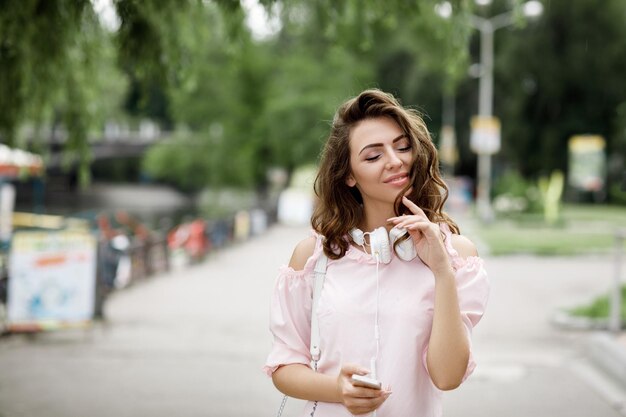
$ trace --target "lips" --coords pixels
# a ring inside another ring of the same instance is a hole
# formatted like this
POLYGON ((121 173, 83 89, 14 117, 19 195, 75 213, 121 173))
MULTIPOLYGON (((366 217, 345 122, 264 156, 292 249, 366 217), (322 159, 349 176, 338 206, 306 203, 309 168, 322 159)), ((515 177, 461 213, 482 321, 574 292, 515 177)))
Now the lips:
POLYGON ((408 174, 406 173, 402 173, 400 174, 394 175, 388 178, 383 181, 384 183, 396 185, 396 184, 401 185, 407 182, 408 180, 408 174))

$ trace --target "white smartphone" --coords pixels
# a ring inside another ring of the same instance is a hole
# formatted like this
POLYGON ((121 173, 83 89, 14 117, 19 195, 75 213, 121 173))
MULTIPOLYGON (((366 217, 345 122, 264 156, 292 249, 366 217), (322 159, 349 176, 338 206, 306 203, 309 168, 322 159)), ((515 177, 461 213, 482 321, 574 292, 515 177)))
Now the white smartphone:
POLYGON ((353 374, 351 379, 354 384, 358 386, 362 386, 374 389, 381 389, 382 383, 379 381, 369 377, 355 374, 353 374))

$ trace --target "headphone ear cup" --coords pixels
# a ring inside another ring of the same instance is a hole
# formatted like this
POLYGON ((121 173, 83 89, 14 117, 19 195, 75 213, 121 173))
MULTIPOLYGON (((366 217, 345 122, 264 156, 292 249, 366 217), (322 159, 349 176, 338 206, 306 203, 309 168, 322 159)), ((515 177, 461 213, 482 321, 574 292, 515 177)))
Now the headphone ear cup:
POLYGON ((357 228, 353 228, 349 233, 351 237, 356 244, 361 246, 365 244, 364 233, 364 232, 357 228))
MULTIPOLYGON (((414 259, 417 255, 417 254, 413 240, 409 235, 408 239, 407 239, 395 245, 395 252, 398 257, 403 260, 408 262, 414 259)), ((399 239, 408 234, 407 230, 403 228, 393 227, 389 232, 389 238, 391 242, 391 247, 394 247, 395 242, 399 239)))
POLYGON ((382 263, 386 264, 390 263, 391 259, 391 250, 388 233, 384 227, 381 227, 376 229, 370 233, 370 243, 371 249, 373 254, 378 253, 379 258, 382 263))

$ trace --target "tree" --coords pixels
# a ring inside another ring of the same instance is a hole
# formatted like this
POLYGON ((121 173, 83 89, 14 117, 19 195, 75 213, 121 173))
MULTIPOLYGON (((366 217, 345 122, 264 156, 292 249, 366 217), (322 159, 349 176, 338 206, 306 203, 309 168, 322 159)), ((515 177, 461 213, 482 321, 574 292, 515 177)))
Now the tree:
MULTIPOLYGON (((205 184, 252 186, 263 196, 267 187, 267 172, 270 167, 281 166, 291 171, 300 164, 316 161, 323 134, 327 133, 327 121, 340 99, 354 92, 358 72, 354 68, 361 68, 345 49, 339 47, 320 53, 316 42, 309 43, 306 37, 296 36, 285 29, 278 38, 265 41, 254 41, 246 31, 234 37, 217 34, 220 42, 210 42, 199 54, 198 64, 190 73, 190 84, 171 95, 176 121, 190 128, 187 136, 192 137, 200 147, 186 147, 188 165, 187 176, 178 183, 189 182, 189 175, 201 176, 205 184), (204 151, 206 169, 190 171, 199 149, 204 151)), ((174 180, 167 158, 169 144, 150 150, 144 165, 147 171, 156 177, 174 180)), ((172 163, 177 157, 171 153, 172 163)))
POLYGON ((255 184, 255 140, 259 135, 255 127, 256 121, 263 110, 265 76, 264 61, 268 59, 268 54, 261 52, 262 45, 252 48, 249 33, 241 30, 243 15, 241 11, 230 11, 226 13, 212 4, 206 4, 194 17, 197 29, 194 33, 196 43, 187 66, 185 80, 175 89, 170 90, 171 115, 180 130, 176 141, 156 146, 150 150, 143 164, 145 170, 154 177, 172 182, 189 191, 196 191, 207 185, 223 185, 250 186, 255 184), (179 169, 169 169, 175 165, 179 169))
POLYGON ((571 2, 561 0, 548 2, 540 21, 520 31, 505 31, 498 41, 500 47, 496 64, 496 97, 495 108, 503 120, 503 148, 500 158, 519 168, 527 176, 536 176, 556 169, 567 170, 567 141, 572 135, 587 133, 599 134, 606 137, 609 155, 621 155, 622 165, 625 152, 623 130, 620 126, 619 106, 626 102, 623 75, 626 71, 626 27, 622 19, 626 14, 626 4, 620 0, 608 0, 600 4, 590 1, 571 2))
MULTIPOLYGON (((118 31, 113 35, 102 28, 89 0, 26 0, 20 1, 2 0, 0 4, 0 139, 10 145, 25 145, 28 133, 21 128, 31 126, 40 133, 58 126, 67 130, 65 165, 69 167, 79 161, 81 183, 86 184, 89 180, 89 135, 107 116, 116 111, 119 97, 111 97, 111 92, 120 93, 120 86, 127 85, 114 64, 116 60, 141 92, 139 102, 143 103, 149 89, 158 84, 165 95, 184 82, 186 64, 194 47, 192 29, 187 24, 204 4, 199 0, 162 0, 158 1, 116 0, 115 5, 121 23, 118 31)), ((239 9, 231 2, 223 0, 215 3, 223 4, 225 9, 239 9)))
MULTIPOLYGON (((309 2, 287 1, 280 10, 282 29, 275 38, 256 42, 248 34, 239 32, 237 39, 216 35, 220 43, 207 42, 208 48, 199 51, 199 65, 190 72, 193 82, 173 95, 173 106, 177 121, 204 133, 195 137, 211 155, 210 170, 195 170, 196 175, 204 175, 206 183, 252 185, 261 192, 265 187, 267 169, 278 164, 290 172, 298 165, 315 161, 336 106, 347 97, 366 87, 379 86, 399 94, 406 104, 421 103, 425 96, 440 101, 441 94, 430 85, 434 72, 453 73, 451 62, 467 55, 458 53, 460 36, 446 36, 452 33, 463 33, 454 22, 444 21, 435 15, 433 1, 410 7, 402 2, 395 2, 389 7, 378 2, 347 2, 341 5, 324 1, 309 2), (223 140, 208 132, 218 126, 223 140), (398 70, 399 56, 405 69, 398 70)), ((167 172, 167 158, 148 157, 145 166, 153 175, 173 179, 167 172)), ((188 147, 189 161, 195 160, 197 148, 188 147)), ((167 155, 167 144, 151 152, 167 155)), ((438 85, 444 82, 444 76, 436 77, 438 85)), ((180 183, 190 181, 186 176, 180 183)))
POLYGON ((88 181, 86 166, 89 156, 87 135, 97 116, 111 101, 100 99, 101 88, 108 87, 116 91, 115 83, 104 73, 112 67, 106 64, 111 52, 89 1, 74 1, 52 0, 48 1, 26 0, 21 2, 3 1, 0 7, 0 138, 10 146, 25 146, 27 132, 21 131, 21 127, 30 125, 42 135, 41 126, 63 125, 68 133, 66 142, 68 151, 65 158, 68 166, 79 160, 83 162, 83 181, 88 181))

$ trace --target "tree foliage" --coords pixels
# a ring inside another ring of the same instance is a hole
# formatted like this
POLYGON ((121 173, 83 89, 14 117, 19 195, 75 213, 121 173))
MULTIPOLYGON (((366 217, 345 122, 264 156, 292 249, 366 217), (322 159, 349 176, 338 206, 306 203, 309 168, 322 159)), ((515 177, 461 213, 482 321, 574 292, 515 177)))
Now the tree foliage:
POLYGON ((176 1, 142 2, 130 0, 121 0, 114 2, 122 23, 115 36, 102 28, 90 0, 29 0, 19 1, 5 0, 0 3, 0 137, 5 144, 23 146, 31 139, 33 128, 41 136, 60 127, 67 133, 64 158, 66 168, 80 163, 79 171, 82 184, 88 183, 90 154, 89 139, 93 130, 101 127, 106 118, 118 112, 120 98, 126 83, 116 64, 116 59, 131 81, 142 87, 157 84, 165 91, 184 78, 185 59, 194 48, 188 48, 189 44, 182 41, 193 38, 186 29, 187 17, 193 15, 192 7, 202 7, 199 1, 176 1), (23 132, 22 127, 31 127, 23 132))
MULTIPOLYGON (((207 47, 199 51, 199 65, 190 72, 191 81, 185 88, 174 93, 172 101, 177 120, 197 132, 204 132, 199 138, 209 153, 224 156, 211 162, 211 169, 203 171, 206 183, 217 184, 253 185, 262 191, 265 187, 266 173, 270 166, 281 166, 292 172, 296 166, 315 161, 328 130, 334 110, 341 101, 367 87, 381 87, 396 92, 409 104, 419 103, 435 71, 446 73, 454 57, 466 57, 459 45, 449 46, 460 38, 448 34, 459 33, 455 20, 446 21, 434 15, 433 1, 409 8, 402 2, 390 7, 382 3, 349 1, 344 3, 320 1, 311 2, 285 1, 278 10, 283 27, 275 37, 261 41, 255 40, 246 32, 239 32, 236 37, 219 29, 211 35, 216 42, 206 42, 207 47), (217 127, 222 133, 223 139, 216 138, 208 132, 217 127), (442 60, 435 59, 429 54, 443 51, 442 60)), ((154 176, 166 175, 167 159, 147 158, 144 167, 154 176)), ((167 144, 152 150, 155 154, 167 154, 167 144)), ((205 11, 211 21, 218 17, 211 8, 205 11)), ((194 160, 196 148, 188 147, 189 161, 194 160)), ((429 88, 427 94, 440 99, 437 89, 429 88)), ((439 76, 437 84, 449 79, 439 76)))
POLYGON ((624 120, 620 110, 626 106, 626 91, 623 75, 626 71, 626 24, 626 3, 620 0, 609 0, 599 4, 592 2, 571 2, 560 0, 547 3, 541 20, 519 31, 505 31, 499 39, 498 59, 496 63, 496 110, 503 120, 503 150, 500 156, 501 161, 520 170, 526 176, 536 177, 554 170, 567 170, 567 143, 571 136, 581 134, 597 134, 606 138, 608 154, 612 163, 609 167, 609 181, 619 181, 623 171, 626 149, 623 130, 624 120))
MULTIPOLYGON (((468 118, 476 112, 478 80, 468 77, 468 65, 479 57, 478 34, 468 22, 472 13, 489 17, 513 8, 519 17, 522 1, 495 0, 489 8, 479 8, 470 1, 451 0, 451 16, 444 20, 434 10, 439 1, 369 0, 261 0, 262 4, 281 21, 278 33, 258 40, 245 24, 246 15, 239 0, 113 0, 120 26, 113 32, 102 28, 89 0, 0 0, 0 135, 5 143, 19 144, 27 126, 62 126, 67 132, 67 164, 80 159, 86 168, 89 158, 88 136, 107 119, 127 111, 128 115, 157 119, 164 129, 177 131, 172 140, 152 148, 142 166, 151 175, 191 191, 210 185, 255 186, 261 193, 266 185, 266 171, 278 165, 289 170, 315 160, 337 104, 367 87, 378 87, 396 94, 404 104, 421 109, 435 137, 441 123, 442 93, 457 93, 457 136, 462 158, 456 172, 474 175, 475 156, 468 151, 468 118)), ((608 140, 613 182, 621 179, 626 151, 626 91, 623 78, 626 68, 626 25, 626 3, 620 0, 606 0, 601 7, 591 0, 544 2, 544 14, 538 21, 500 29, 495 37, 495 112, 503 124, 503 150, 496 158, 496 168, 514 167, 530 178, 555 169, 566 170, 567 140, 574 133, 598 133, 608 140)))
POLYGON ((81 182, 89 182, 88 169, 90 150, 88 140, 90 131, 101 117, 120 105, 111 94, 120 93, 121 87, 113 60, 115 56, 108 40, 98 21, 89 1, 43 0, 26 0, 21 2, 3 1, 0 10, 0 136, 3 142, 11 145, 25 146, 27 140, 38 139, 40 148, 43 135, 58 127, 67 131, 65 165, 70 166, 80 162, 81 182), (31 127, 24 131, 21 127, 31 127))

